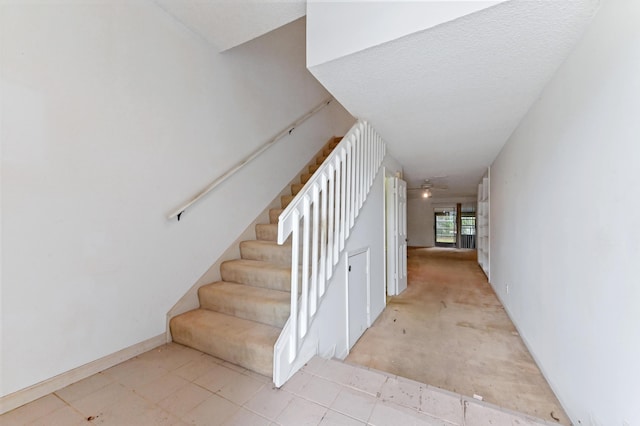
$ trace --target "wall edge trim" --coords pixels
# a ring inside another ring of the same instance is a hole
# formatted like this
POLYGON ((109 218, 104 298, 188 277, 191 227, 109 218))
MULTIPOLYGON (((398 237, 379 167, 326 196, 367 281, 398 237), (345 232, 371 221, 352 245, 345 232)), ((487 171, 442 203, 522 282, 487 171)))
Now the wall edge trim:
POLYGON ((497 298, 503 307, 509 319, 516 329, 519 336, 541 373, 543 377, 549 386, 552 392, 560 404, 560 405, 571 422, 573 422, 572 414, 567 410, 567 406, 557 391, 557 387, 554 382, 550 380, 549 376, 537 357, 525 335, 521 331, 517 323, 513 319, 511 312, 494 286, 489 280, 488 282, 497 298))

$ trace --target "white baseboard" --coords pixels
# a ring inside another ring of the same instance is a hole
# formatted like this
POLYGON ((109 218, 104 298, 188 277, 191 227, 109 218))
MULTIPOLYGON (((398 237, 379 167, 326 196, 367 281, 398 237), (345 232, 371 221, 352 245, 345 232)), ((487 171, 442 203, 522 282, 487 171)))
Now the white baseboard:
POLYGON ((4 396, 0 398, 0 415, 40 398, 85 378, 102 371, 166 343, 167 339, 165 333, 161 334, 81 366, 26 388, 4 396))
POLYGON ((539 370, 559 402, 561 407, 573 423, 573 419, 570 415, 564 400, 559 392, 557 386, 547 373, 543 365, 539 360, 528 341, 525 334, 522 333, 517 323, 512 319, 514 318, 508 306, 504 302, 501 296, 491 282, 490 284, 499 301, 502 305, 509 319, 515 327, 518 334, 539 370))

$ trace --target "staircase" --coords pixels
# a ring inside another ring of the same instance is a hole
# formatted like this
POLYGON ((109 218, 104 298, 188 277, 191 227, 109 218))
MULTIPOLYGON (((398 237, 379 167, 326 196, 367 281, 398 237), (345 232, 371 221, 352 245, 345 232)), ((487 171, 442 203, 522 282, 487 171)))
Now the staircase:
POLYGON ((315 163, 308 167, 308 172, 300 174, 300 183, 291 185, 291 195, 281 196, 281 209, 270 209, 268 224, 257 224, 255 228, 256 240, 240 242, 241 259, 223 262, 220 269, 222 281, 205 285, 198 290, 200 308, 174 317, 170 323, 171 336, 175 342, 188 346, 266 376, 272 377, 274 345, 289 317, 291 298, 290 292, 291 280, 291 243, 278 245, 276 241, 279 215, 306 183, 342 138, 334 137, 317 156, 315 163))

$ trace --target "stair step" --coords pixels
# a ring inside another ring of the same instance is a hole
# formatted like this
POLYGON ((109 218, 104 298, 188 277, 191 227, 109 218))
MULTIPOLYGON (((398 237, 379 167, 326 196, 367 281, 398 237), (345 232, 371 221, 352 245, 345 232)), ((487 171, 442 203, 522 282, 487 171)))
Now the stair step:
MULTIPOLYGON (((170 330, 175 342, 188 346, 264 375, 271 377, 273 372, 273 348, 289 316, 291 275, 291 243, 280 245, 276 243, 278 218, 283 209, 269 209, 269 224, 257 224, 255 228, 257 240, 240 242, 241 259, 223 262, 220 267, 222 281, 203 286, 198 291, 201 308, 172 318, 170 322, 170 330)), ((283 208, 291 202, 342 138, 333 138, 325 147, 322 155, 308 168, 309 172, 301 174, 301 183, 291 185, 291 195, 280 197, 283 208)))
POLYGON ((284 266, 279 266, 268 262, 253 260, 240 259, 222 262, 220 269, 221 276, 224 281, 231 282, 282 291, 290 291, 291 281, 291 269, 290 265, 284 266))
POLYGON ((290 310, 290 293, 282 291, 268 289, 235 283, 219 281, 199 288, 198 293, 201 308, 218 312, 277 327, 282 328, 288 319, 290 310))
POLYGON ((293 195, 285 195, 281 196, 281 205, 283 209, 287 207, 286 206, 296 197, 293 195))
POLYGON ((269 211, 269 215, 270 223, 278 223, 278 218, 281 213, 282 213, 283 209, 270 209, 269 211))
POLYGON ((296 195, 301 191, 304 186, 304 184, 300 184, 293 184, 291 185, 291 189, 292 195, 296 195))
POLYGON ((271 241, 277 241, 277 235, 278 227, 277 223, 271 223, 269 224, 256 224, 255 229, 256 235, 256 239, 260 240, 271 241))
POLYGON ((201 351, 266 376, 272 377, 274 345, 282 329, 204 309, 197 309, 175 317, 170 321, 170 329, 174 341, 201 351))
POLYGON ((252 241, 244 241, 240 243, 240 250, 242 259, 255 260, 270 262, 282 266, 291 266, 291 245, 289 244, 278 245, 276 242, 270 241, 250 240, 252 241))

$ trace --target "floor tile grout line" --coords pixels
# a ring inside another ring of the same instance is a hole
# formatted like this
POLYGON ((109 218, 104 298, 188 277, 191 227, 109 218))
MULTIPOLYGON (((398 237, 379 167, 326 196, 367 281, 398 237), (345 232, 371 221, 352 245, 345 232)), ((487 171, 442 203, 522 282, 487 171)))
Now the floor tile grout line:
MULTIPOLYGON (((195 382, 199 378, 197 378, 190 383, 212 394, 204 400, 189 411, 195 410, 199 406, 207 401, 210 397, 214 395, 234 405, 240 409, 244 408, 251 412, 264 418, 260 413, 255 412, 247 407, 244 405, 249 402, 259 391, 267 385, 263 383, 247 402, 246 400, 243 404, 238 404, 238 403, 229 399, 223 395, 219 393, 226 384, 222 386, 219 390, 215 391, 215 392, 195 382)), ((233 372, 238 374, 242 374, 242 373, 232 369, 230 369, 221 364, 217 364, 224 368, 226 368, 233 372)), ((249 378, 258 381, 250 376, 245 376, 249 378)), ((171 413, 174 415, 182 419, 182 417, 175 415, 177 414, 171 413)))
MULTIPOLYGON (((543 419, 523 413, 512 410, 484 401, 472 400, 464 395, 453 392, 407 378, 390 374, 369 367, 343 362, 342 363, 356 369, 361 369, 367 371, 372 371, 387 377, 381 386, 381 390, 390 378, 399 379, 407 383, 414 382, 420 386, 420 400, 422 397, 422 389, 430 389, 444 396, 458 398, 462 405, 467 402, 502 412, 506 414, 520 416, 538 422, 544 422, 544 424, 553 424, 543 419)), ((415 412, 426 415, 432 418, 450 423, 449 421, 419 408, 418 409, 397 403, 394 401, 383 399, 379 391, 376 397, 377 402, 387 402, 393 405, 415 411, 415 412)), ((309 374, 342 386, 348 388, 370 395, 371 394, 351 385, 331 380, 330 378, 321 376, 314 372, 304 370, 309 374)), ((462 417, 463 425, 466 424, 466 410, 463 410, 462 417)), ((354 418, 347 414, 341 413, 349 417, 354 418)), ((418 406, 422 407, 422 400, 418 406)), ((335 360, 337 363, 342 361, 335 360)), ((349 377, 353 377, 354 373, 349 377)), ((303 398, 303 396, 297 395, 303 398)))
MULTIPOLYGON (((361 369, 367 371, 372 371, 387 377, 382 386, 391 378, 406 380, 418 383, 424 387, 424 389, 430 389, 444 396, 459 397, 461 400, 487 408, 493 409, 508 414, 522 417, 539 422, 543 422, 543 424, 554 425, 554 424, 544 419, 528 414, 497 405, 486 401, 482 401, 474 399, 471 397, 454 392, 424 383, 418 382, 414 380, 375 369, 371 367, 361 365, 345 361, 336 360, 332 358, 332 360, 357 369, 361 369)), ((411 407, 407 407, 392 401, 388 401, 396 405, 411 409, 414 409, 411 407)), ((352 388, 364 393, 368 393, 360 389, 353 387, 352 388)), ((333 382, 332 380, 321 376, 320 377, 333 382)), ((347 384, 343 385, 351 387, 351 386, 347 384)), ((313 373, 309 372, 309 374, 316 375, 313 373)), ((421 410, 413 410, 421 412, 421 410)), ((339 384, 339 382, 334 382, 339 384)))
MULTIPOLYGON (((198 360, 195 358, 190 361, 178 364, 171 368, 161 367, 162 373, 159 377, 133 385, 124 384, 117 377, 101 372, 109 383, 81 396, 76 402, 102 390, 107 386, 116 385, 126 391, 115 401, 100 410, 117 405, 130 393, 135 395, 160 412, 182 420, 190 412, 201 406, 214 395, 232 405, 236 413, 243 409, 267 421, 273 422, 291 407, 295 397, 314 404, 323 408, 325 417, 332 411, 358 422, 364 421, 345 412, 332 408, 343 390, 353 391, 373 399, 373 406, 365 422, 370 425, 376 405, 387 405, 449 424, 452 422, 422 409, 425 392, 430 390, 449 398, 453 397, 461 404, 462 416, 462 425, 466 424, 467 418, 466 407, 472 404, 490 410, 531 420, 540 424, 551 425, 555 424, 531 415, 512 410, 484 401, 480 401, 426 384, 372 369, 335 360, 329 366, 326 360, 316 364, 314 368, 301 370, 308 376, 298 390, 279 389, 271 386, 271 390, 286 393, 291 398, 282 410, 272 418, 250 408, 246 405, 264 389, 269 389, 270 384, 252 375, 245 369, 241 371, 217 362, 202 373, 190 380, 175 373, 178 369, 198 360), (172 374, 186 382, 164 399, 169 398, 185 386, 191 384, 207 393, 206 398, 181 416, 163 407, 138 391, 143 387, 172 374), (220 365, 235 375, 240 374, 256 384, 256 390, 250 392, 251 396, 242 403, 235 402, 220 393, 229 383, 223 385, 215 392, 195 382, 220 365), (400 383, 405 383, 419 386, 418 407, 405 405, 392 399, 386 399, 381 395, 390 378, 396 379, 400 383), (338 387, 336 395, 329 402, 321 403, 301 394, 314 378, 334 384, 338 387), (379 387, 379 391, 374 395, 364 389, 371 382, 361 375, 358 380, 358 371, 373 371, 384 378, 379 387), (331 379, 328 369, 335 366, 339 366, 331 379), (345 372, 344 367, 350 370, 345 372)), ((84 414, 75 405, 54 391, 52 394, 56 401, 61 401, 62 405, 33 420, 37 421, 43 417, 68 407, 84 418, 84 414)))
MULTIPOLYGON (((113 383, 119 384, 132 393, 141 398, 153 406, 161 411, 181 420, 183 417, 175 413, 158 404, 180 390, 188 384, 193 384, 197 386, 202 387, 192 381, 190 383, 187 379, 187 384, 174 391, 173 393, 158 401, 153 401, 146 396, 138 392, 136 388, 123 383, 119 380, 111 376, 108 373, 104 376, 110 377, 113 383)), ((157 380, 169 374, 181 367, 191 362, 191 361, 171 370, 164 369, 166 374, 163 375, 156 379, 157 380)), ((120 403, 121 399, 100 409, 105 411, 105 409, 120 403)), ((104 386, 84 396, 85 397, 99 391, 105 387, 104 386)), ((141 385, 142 387, 154 382, 156 380, 152 380, 141 385)), ((207 389, 203 388, 205 390, 213 395, 214 393, 207 389)), ((95 374, 103 374, 105 370, 95 374)), ((176 377, 184 378, 176 374, 176 377)), ((79 411, 76 407, 72 407, 77 411, 79 411)), ((80 412, 81 413, 84 417, 84 414, 80 412)), ((128 360, 124 362, 130 361, 128 360)))
MULTIPOLYGON (((376 398, 376 402, 366 422, 368 424, 375 408, 376 404, 381 403, 383 404, 388 403, 394 406, 410 410, 419 414, 425 415, 432 419, 434 419, 448 423, 454 424, 447 420, 417 408, 412 407, 400 404, 390 400, 385 400, 378 391, 376 396, 352 385, 333 381, 328 378, 317 375, 312 372, 307 373, 311 375, 331 382, 339 385, 344 388, 351 389, 370 396, 376 398)), ((295 395, 299 397, 327 408, 328 409, 339 413, 360 422, 361 420, 354 417, 346 413, 332 409, 331 405, 327 406, 321 404, 315 401, 311 400, 300 394, 295 395)), ((381 389, 387 382, 389 378, 398 378, 398 376, 391 377, 383 373, 381 374, 386 377, 385 380, 381 386, 381 389)), ((426 388, 428 385, 422 383, 416 382, 420 387, 421 390, 426 388)), ((420 392, 420 407, 422 406, 422 392, 420 392)), ((355 365, 354 368, 359 368, 360 366, 355 365)), ((331 403, 335 402, 335 398, 331 403)), ((351 377, 356 374, 354 373, 351 377)))
MULTIPOLYGON (((59 400, 64 404, 62 407, 56 408, 38 417, 31 420, 30 423, 33 423, 46 417, 57 411, 62 409, 66 407, 64 406, 68 406, 73 409, 75 410, 73 411, 77 411, 72 407, 63 399, 54 392, 51 393, 40 398, 39 399, 43 398, 49 395, 52 395, 59 400)), ((20 407, 19 407, 15 409, 22 408, 20 407)), ((9 413, 12 411, 8 412, 9 413)), ((1 415, 0 418, 2 417, 1 415)))

